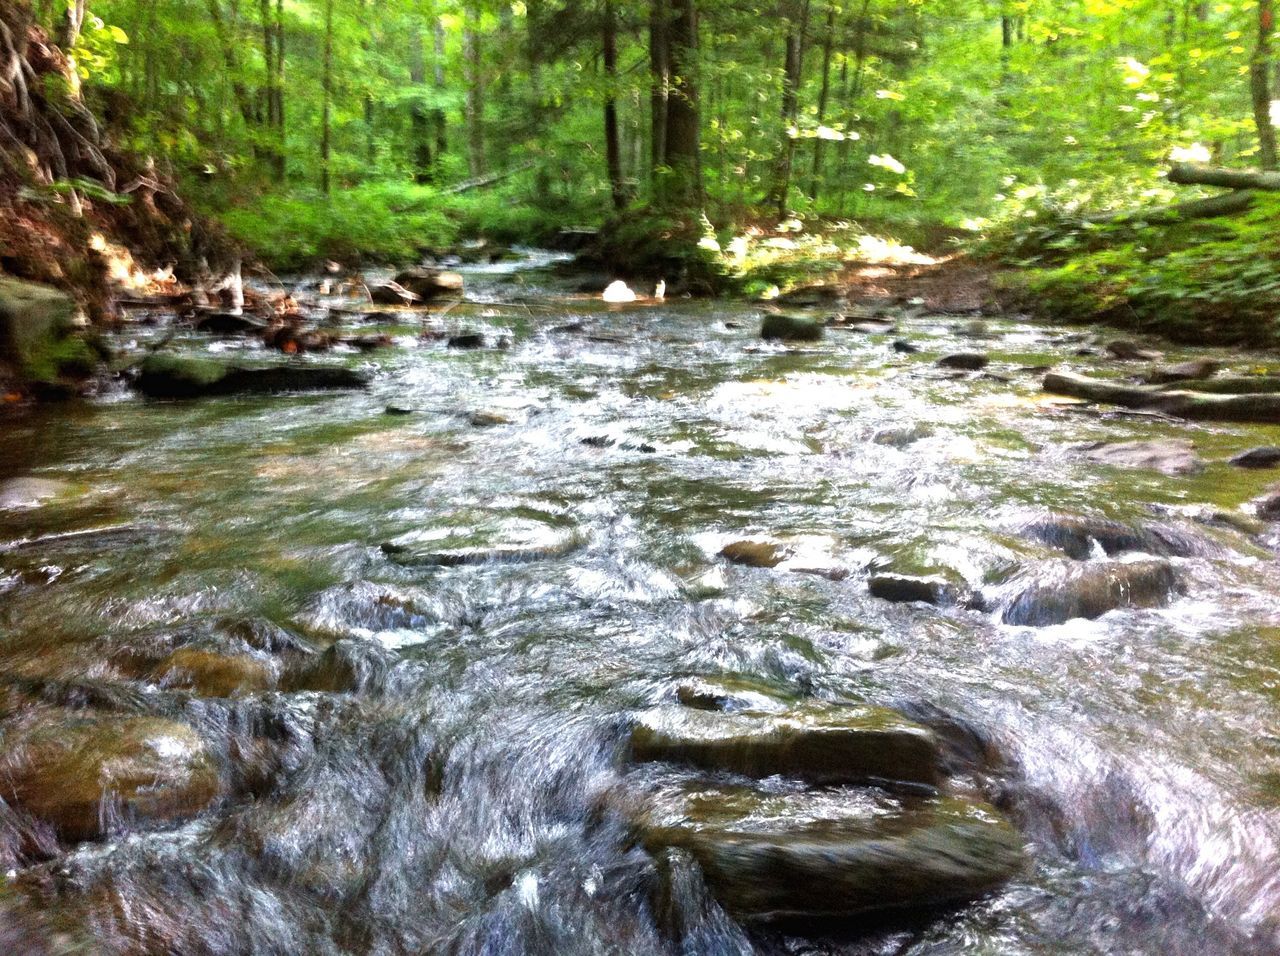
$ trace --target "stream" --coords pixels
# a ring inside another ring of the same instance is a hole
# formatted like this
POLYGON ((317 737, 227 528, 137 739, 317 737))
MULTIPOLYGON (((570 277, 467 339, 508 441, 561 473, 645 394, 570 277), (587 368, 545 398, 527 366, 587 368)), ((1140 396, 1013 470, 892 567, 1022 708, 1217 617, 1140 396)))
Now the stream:
MULTIPOLYGON (((1076 356, 1083 336, 1010 317, 977 319, 896 310, 896 332, 835 331, 803 348, 761 342, 758 305, 688 299, 615 306, 561 292, 531 271, 470 269, 468 302, 430 320, 451 330, 483 331, 492 347, 463 350, 420 337, 413 312, 389 317, 391 348, 295 361, 341 362, 373 373, 369 390, 172 402, 144 400, 122 387, 89 402, 35 410, 6 421, 0 475, 51 489, 0 509, 0 738, 87 732, 78 721, 171 721, 210 762, 201 812, 149 818, 98 805, 60 837, 0 803, 0 937, 14 952, 406 954, 1120 954, 1241 956, 1280 952, 1280 578, 1274 531, 1229 519, 1277 480, 1274 472, 1232 468, 1226 458, 1280 441, 1280 429, 1104 413, 1044 394, 1034 367, 1124 371, 1101 356, 1076 356), (999 757, 999 770, 979 783, 1027 841, 1028 867, 997 891, 965 905, 874 919, 753 923, 731 917, 692 875, 666 888, 685 917, 676 931, 653 902, 661 868, 631 833, 627 809, 656 779, 626 759, 628 723, 692 678, 731 680, 800 701, 883 705, 962 733, 999 757), (935 575, 977 589, 1017 564, 1062 556, 1018 530, 1049 512, 1176 528, 1203 545, 1171 560, 1182 586, 1170 602, 1037 627, 1007 625, 996 612, 873 598, 866 579, 878 571, 935 575), (1179 475, 1102 463, 1080 453, 1088 443, 1190 439, 1204 466, 1179 475), (405 561, 383 543, 456 548, 546 546, 533 560, 405 561), (785 542, 805 560, 758 568, 724 560, 724 545, 756 537, 785 542), (991 374, 939 369, 938 356, 977 349, 992 354, 991 374)), ((177 344, 235 354, 241 343, 188 335, 177 344)), ((132 327, 118 337, 126 349, 160 338, 162 328, 132 327)), ((1213 352, 1238 369, 1258 359, 1213 352)))

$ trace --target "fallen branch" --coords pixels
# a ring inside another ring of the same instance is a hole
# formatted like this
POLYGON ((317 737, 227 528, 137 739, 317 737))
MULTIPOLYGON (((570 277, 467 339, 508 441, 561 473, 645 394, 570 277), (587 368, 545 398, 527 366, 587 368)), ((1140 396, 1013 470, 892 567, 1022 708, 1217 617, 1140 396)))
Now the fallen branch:
POLYGON ((529 161, 506 170, 467 180, 442 190, 440 195, 453 195, 480 188, 484 188, 497 183, 536 166, 536 161, 529 161))
POLYGON ((1166 177, 1170 183, 1182 185, 1199 185, 1220 187, 1236 190, 1251 190, 1280 191, 1280 173, 1243 170, 1183 163, 1172 165, 1166 177))
POLYGON ((1189 420, 1280 424, 1280 394, 1257 394, 1221 395, 1170 390, 1146 386, 1135 386, 1068 373, 1051 373, 1044 378, 1044 391, 1094 402, 1157 412, 1189 420))

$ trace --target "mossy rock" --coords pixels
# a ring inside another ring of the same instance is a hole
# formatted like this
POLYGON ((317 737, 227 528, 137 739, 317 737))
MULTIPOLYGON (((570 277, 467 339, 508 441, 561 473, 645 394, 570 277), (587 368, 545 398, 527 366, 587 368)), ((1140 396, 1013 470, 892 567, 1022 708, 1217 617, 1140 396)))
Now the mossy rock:
POLYGON ((275 670, 267 660, 248 654, 222 654, 215 651, 196 647, 182 647, 170 654, 156 669, 154 676, 156 680, 166 686, 193 690, 202 696, 222 698, 268 690, 275 686, 275 670))
POLYGON ((195 815, 219 794, 218 770, 202 739, 186 724, 161 718, 112 716, 84 717, 68 713, 60 719, 47 719, 31 731, 6 734, 0 795, 50 824, 67 840, 89 840, 141 822, 171 821, 195 815))
POLYGON ((297 362, 256 367, 242 366, 200 357, 159 354, 150 356, 143 362, 135 387, 145 395, 154 398, 191 398, 235 395, 367 388, 369 380, 365 375, 342 366, 308 364, 297 362))
POLYGON ((0 277, 0 360, 14 368, 22 381, 49 386, 64 378, 83 379, 92 374, 102 358, 102 349, 75 332, 76 304, 70 297, 53 288, 23 281, 0 277))
POLYGON ((1154 608, 1166 606, 1179 591, 1180 583, 1175 568, 1166 560, 1151 559, 1134 561, 1045 561, 1020 571, 1003 585, 983 594, 977 603, 986 610, 999 610, 1003 623, 1026 626, 1051 626, 1077 618, 1094 619, 1110 611, 1125 608, 1154 608))
POLYGON ((717 787, 685 793, 676 807, 654 808, 639 826, 645 847, 655 854, 674 848, 689 852, 700 865, 711 893, 730 913, 741 919, 851 918, 872 912, 922 910, 973 900, 1000 888, 1025 867, 1024 840, 991 805, 959 798, 897 798, 877 790, 767 794, 748 787, 717 787))
POLYGON ((751 711, 728 713, 678 707, 659 708, 640 715, 631 734, 631 755, 639 761, 664 761, 761 778, 778 774, 824 785, 876 781, 935 786, 941 779, 939 744, 932 731, 892 710, 875 706, 815 704, 797 706, 782 713, 751 711))

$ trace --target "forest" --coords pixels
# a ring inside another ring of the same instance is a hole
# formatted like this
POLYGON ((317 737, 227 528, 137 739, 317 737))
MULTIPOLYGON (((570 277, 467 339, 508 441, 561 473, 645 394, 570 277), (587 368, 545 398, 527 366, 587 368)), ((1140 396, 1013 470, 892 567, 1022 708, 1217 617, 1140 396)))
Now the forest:
POLYGON ((0 951, 38 956, 1276 956, 1280 939, 1280 41, 1268 0, 0 0, 0 951))

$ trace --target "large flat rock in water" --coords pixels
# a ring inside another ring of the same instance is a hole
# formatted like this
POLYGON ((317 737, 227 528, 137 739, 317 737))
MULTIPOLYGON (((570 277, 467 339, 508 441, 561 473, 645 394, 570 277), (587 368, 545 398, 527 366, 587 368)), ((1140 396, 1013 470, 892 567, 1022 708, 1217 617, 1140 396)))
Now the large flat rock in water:
POLYGON ((874 706, 817 704, 800 706, 780 714, 749 711, 726 713, 665 706, 641 714, 631 733, 632 756, 639 761, 665 761, 759 777, 786 775, 812 783, 831 784, 879 781, 935 786, 941 779, 939 743, 932 731, 889 709, 874 706))
POLYGON ((198 357, 167 355, 152 355, 144 361, 135 387, 145 395, 154 398, 192 398, 248 394, 366 388, 370 382, 366 376, 347 367, 292 362, 263 366, 246 366, 198 357))
POLYGON ((1123 608, 1152 608, 1166 606, 1178 592, 1180 584, 1176 571, 1169 561, 1156 558, 1130 561, 1045 561, 1024 569, 1003 585, 982 595, 982 603, 989 610, 999 610, 1004 624, 1047 627, 1078 618, 1094 619, 1110 611, 1123 608))
POLYGON ((974 899, 999 888, 1022 869, 1025 858, 1022 838, 990 805, 961 798, 898 798, 874 789, 840 789, 769 795, 746 787, 719 787, 686 792, 671 805, 656 805, 640 825, 644 844, 653 853, 672 846, 688 851, 700 864, 709 888, 721 904, 738 918, 764 920, 787 918, 847 918, 871 912, 930 908, 974 899))

